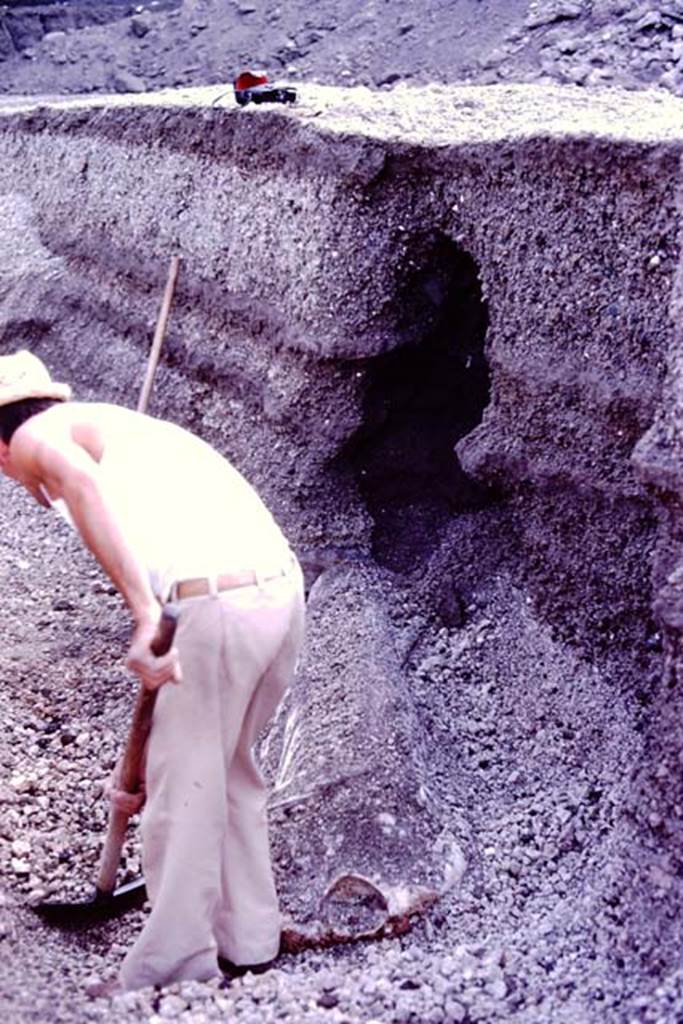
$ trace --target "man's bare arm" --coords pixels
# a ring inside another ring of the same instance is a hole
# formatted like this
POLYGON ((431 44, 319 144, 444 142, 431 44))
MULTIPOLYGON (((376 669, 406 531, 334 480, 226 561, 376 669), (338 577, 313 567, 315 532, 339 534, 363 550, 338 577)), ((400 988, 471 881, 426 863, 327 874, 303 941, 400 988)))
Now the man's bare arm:
POLYGON ((120 521, 107 499, 106 491, 101 482, 99 465, 85 448, 72 439, 69 431, 56 430, 53 422, 48 438, 42 428, 30 420, 17 430, 10 446, 13 473, 33 492, 45 486, 52 499, 62 498, 83 541, 126 601, 137 627, 132 640, 127 661, 129 667, 139 675, 148 687, 153 688, 178 675, 176 653, 157 659, 151 655, 149 648, 160 617, 160 606, 151 588, 146 566, 141 563, 125 534, 125 524, 120 521))
POLYGON ((10 447, 12 461, 16 469, 47 490, 52 499, 63 498, 82 539, 124 598, 136 622, 158 621, 159 607, 150 586, 146 567, 142 565, 125 537, 125 528, 115 515, 101 483, 99 466, 87 451, 67 435, 48 439, 40 435, 42 431, 30 430, 30 422, 18 430, 10 447))

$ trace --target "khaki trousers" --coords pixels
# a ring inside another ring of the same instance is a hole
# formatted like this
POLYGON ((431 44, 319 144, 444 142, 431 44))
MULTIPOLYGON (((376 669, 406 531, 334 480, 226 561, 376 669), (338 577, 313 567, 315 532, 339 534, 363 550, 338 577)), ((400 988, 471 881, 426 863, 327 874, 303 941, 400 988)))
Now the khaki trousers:
POLYGON ((255 740, 276 709, 292 677, 303 636, 304 605, 302 576, 297 564, 284 576, 213 595, 182 600, 176 638, 183 676, 181 684, 164 684, 157 697, 146 770, 147 801, 142 816, 143 866, 152 910, 142 931, 121 965, 120 982, 129 989, 187 979, 205 980, 219 974, 217 955, 239 964, 265 962, 278 955, 281 921, 271 866, 266 813, 267 790, 252 752, 255 740))

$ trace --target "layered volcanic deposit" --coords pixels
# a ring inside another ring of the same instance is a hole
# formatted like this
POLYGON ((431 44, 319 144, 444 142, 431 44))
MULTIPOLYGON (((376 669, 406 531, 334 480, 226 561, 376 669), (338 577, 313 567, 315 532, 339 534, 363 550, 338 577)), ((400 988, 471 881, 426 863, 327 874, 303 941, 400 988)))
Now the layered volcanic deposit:
MULTIPOLYGON (((2 484, 5 639, 0 657, 0 843, 2 991, 8 1020, 148 1019, 376 1022, 673 1022, 683 1015, 683 784, 681 780, 681 424, 683 103, 666 92, 523 85, 398 87, 389 92, 304 84, 293 108, 234 107, 224 85, 125 96, 13 101, 0 110, 0 352, 29 347, 82 398, 136 404, 170 256, 180 256, 180 274, 150 411, 188 426, 227 454, 265 496, 302 558, 309 585, 309 631, 298 678, 260 750, 273 784, 272 838, 284 908, 314 948, 283 956, 272 973, 221 987, 191 983, 90 1004, 82 993, 85 977, 115 966, 144 912, 75 935, 48 930, 27 909, 31 900, 82 890, 94 873, 107 808, 100 794, 128 721, 133 688, 120 663, 129 623, 108 582, 59 523, 2 484)), ((139 874, 139 841, 131 829, 123 872, 139 874)))

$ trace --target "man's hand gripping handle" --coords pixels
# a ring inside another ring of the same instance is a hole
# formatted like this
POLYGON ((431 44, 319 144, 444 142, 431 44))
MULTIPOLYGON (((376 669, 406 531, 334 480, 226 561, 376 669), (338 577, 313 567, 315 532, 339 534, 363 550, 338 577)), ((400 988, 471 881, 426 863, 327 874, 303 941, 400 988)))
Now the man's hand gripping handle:
MULTIPOLYGON (((148 689, 141 683, 139 689, 126 745, 118 774, 118 787, 123 793, 136 795, 139 790, 146 744, 150 733, 154 708, 158 690, 148 689)), ((111 892, 114 887, 127 825, 131 811, 121 802, 112 800, 107 832, 101 858, 97 881, 97 889, 103 893, 111 892)), ((172 605, 165 605, 157 629, 150 646, 155 657, 160 657, 169 652, 172 646, 178 619, 178 609, 172 605)))

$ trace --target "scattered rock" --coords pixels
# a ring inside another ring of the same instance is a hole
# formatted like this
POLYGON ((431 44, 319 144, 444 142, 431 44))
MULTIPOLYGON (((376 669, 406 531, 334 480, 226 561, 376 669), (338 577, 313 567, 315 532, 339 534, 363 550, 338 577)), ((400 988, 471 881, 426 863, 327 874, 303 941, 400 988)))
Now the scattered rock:
POLYGON ((111 84, 115 91, 123 93, 140 93, 145 92, 147 87, 145 80, 129 71, 123 69, 119 69, 111 75, 111 84))
POLYGON ((143 38, 151 29, 153 22, 153 14, 149 11, 143 11, 130 19, 129 30, 132 35, 137 38, 143 38))
POLYGON ((331 1009, 335 1007, 339 1004, 339 996, 334 992, 324 992, 319 997, 317 1001, 318 1005, 325 1009, 331 1009))
POLYGON ((585 13, 585 6, 582 0, 532 0, 529 6, 529 12, 524 23, 526 28, 535 28, 551 24, 555 22, 575 19, 585 13))

